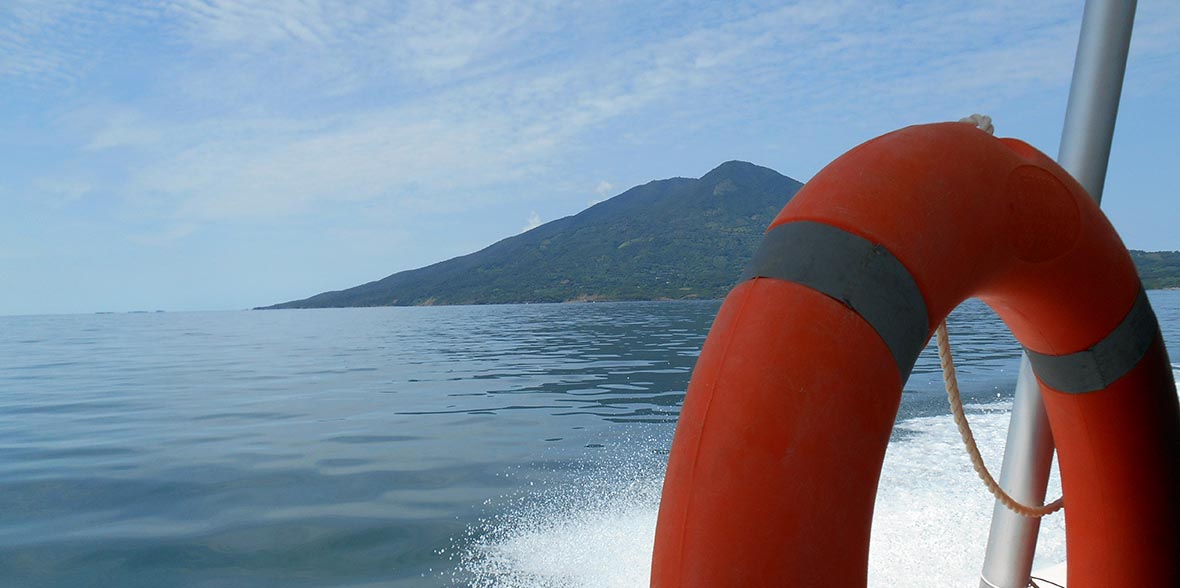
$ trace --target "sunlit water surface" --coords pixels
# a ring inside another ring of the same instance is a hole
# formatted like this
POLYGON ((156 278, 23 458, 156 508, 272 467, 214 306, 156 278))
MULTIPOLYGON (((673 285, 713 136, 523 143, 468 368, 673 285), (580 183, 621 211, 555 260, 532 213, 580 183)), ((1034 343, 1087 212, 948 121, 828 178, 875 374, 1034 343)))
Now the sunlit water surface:
MULTIPOLYGON (((719 302, 641 303, 0 317, 0 584, 7 586, 362 586, 645 587, 663 466, 690 371, 719 302)), ((976 586, 993 503, 972 470, 947 410, 935 354, 927 348, 907 386, 883 472, 874 523, 869 583, 876 586, 976 586)), ((1020 349, 987 307, 971 301, 953 314, 950 324, 970 419, 987 461, 998 470, 1020 349)), ((1180 293, 1150 293, 1170 348, 1180 345, 1180 293)), ((1064 559, 1064 527, 1058 514, 1043 524, 1038 566, 1064 559)), ((1061 492, 1055 475, 1049 492, 1061 492)))

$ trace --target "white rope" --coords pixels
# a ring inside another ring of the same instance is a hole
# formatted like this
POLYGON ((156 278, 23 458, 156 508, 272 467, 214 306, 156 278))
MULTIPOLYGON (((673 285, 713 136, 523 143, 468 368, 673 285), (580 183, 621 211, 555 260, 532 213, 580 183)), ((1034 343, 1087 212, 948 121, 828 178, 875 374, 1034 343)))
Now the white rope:
POLYGON ((990 135, 994 135, 994 127, 990 116, 978 114, 973 114, 969 116, 961 119, 957 122, 969 123, 974 125, 990 135))
MULTIPOLYGON (((1057 511, 1063 507, 1063 497, 1043 506, 1029 506, 1015 500, 1001 488, 986 467, 964 413, 947 332, 945 319, 937 328, 936 334, 939 356, 942 368, 944 381, 952 414, 975 470, 993 496, 1009 509, 1020 515, 1031 518, 1039 518, 1057 511)), ((991 118, 985 115, 974 114, 959 121, 972 124, 990 134, 995 134, 991 118)))

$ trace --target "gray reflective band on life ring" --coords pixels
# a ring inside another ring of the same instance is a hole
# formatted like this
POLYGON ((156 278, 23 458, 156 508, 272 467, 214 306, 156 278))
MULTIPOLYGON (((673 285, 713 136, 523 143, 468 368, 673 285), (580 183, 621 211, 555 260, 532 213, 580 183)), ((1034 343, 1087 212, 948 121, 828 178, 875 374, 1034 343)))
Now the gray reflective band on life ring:
POLYGON ((829 225, 811 221, 798 221, 782 224, 768 231, 741 281, 762 277, 794 282, 818 291, 842 303, 862 317, 879 335, 894 356, 903 384, 907 379, 928 337, 929 329, 926 305, 920 290, 909 271, 883 246, 829 225))
POLYGON ((1044 354, 1026 349, 1033 371, 1043 383, 1056 390, 1069 393, 1084 393, 1105 389, 1133 369, 1143 358, 1159 333, 1159 326, 1145 291, 1141 289, 1124 320, 1104 338, 1088 349, 1070 354, 1057 356, 1044 354))

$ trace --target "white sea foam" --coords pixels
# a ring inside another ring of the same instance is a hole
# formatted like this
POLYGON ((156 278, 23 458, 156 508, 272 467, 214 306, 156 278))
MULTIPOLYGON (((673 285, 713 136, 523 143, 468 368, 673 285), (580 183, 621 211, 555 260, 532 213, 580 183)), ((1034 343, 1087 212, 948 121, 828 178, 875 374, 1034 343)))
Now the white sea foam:
POLYGON ((538 499, 527 500, 507 514, 487 522, 473 533, 474 541, 462 552, 456 577, 475 588, 577 588, 584 587, 625 588, 647 586, 662 475, 658 465, 623 464, 588 471, 578 485, 554 489, 538 499))
MULTIPOLYGON (((459 573, 467 583, 482 588, 638 588, 647 586, 662 472, 657 464, 605 468, 589 475, 585 482, 539 500, 520 504, 520 508, 474 532, 474 539, 461 558, 459 573)), ((897 425, 908 433, 888 447, 876 508, 870 558, 870 586, 977 586, 994 501, 973 472, 950 415, 909 419, 897 425)), ((1009 402, 968 406, 971 424, 987 462, 998 471, 1011 406, 1009 402)), ((1042 526, 1036 565, 1048 565, 1064 559, 1064 531, 1061 513, 1049 516, 1042 526)), ((1055 471, 1048 491, 1055 497, 1061 490, 1055 471)))
MULTIPOLYGON (((994 502, 973 470, 953 420, 949 415, 913 419, 899 423, 898 427, 914 435, 890 445, 882 473, 875 513, 870 555, 870 586, 977 586, 994 502)), ((968 417, 981 452, 993 475, 998 475, 1012 403, 967 406, 968 417)), ((1035 567, 1052 564, 1065 559, 1063 514, 1057 513, 1043 519, 1035 567)), ((1050 499, 1060 495, 1060 480, 1055 468, 1049 486, 1050 499)))

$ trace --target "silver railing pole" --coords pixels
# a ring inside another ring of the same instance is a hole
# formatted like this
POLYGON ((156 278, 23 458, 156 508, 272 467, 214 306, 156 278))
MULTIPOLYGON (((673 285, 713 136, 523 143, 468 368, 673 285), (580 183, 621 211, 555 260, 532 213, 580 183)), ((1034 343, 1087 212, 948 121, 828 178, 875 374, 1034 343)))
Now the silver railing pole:
POLYGON ((1137 0, 1086 0, 1083 20, 1058 158, 1059 163, 1070 172, 1097 202, 1101 201, 1129 48, 1137 0))
MULTIPOLYGON (((1101 200, 1126 64, 1136 4, 1136 0, 1086 0, 1058 160, 1079 182, 1097 202, 1101 200)), ((1053 452, 1053 443, 1038 386, 1026 356, 1022 358, 1000 480, 1000 484, 1014 498, 1027 504, 1041 504, 1044 500, 1053 452)), ((981 577, 981 588, 1024 588, 1028 586, 1040 523, 1038 519, 1021 517, 996 502, 981 577)))
MULTIPOLYGON (((999 483, 1011 497, 1025 504, 1039 505, 1043 503, 1051 467, 1054 445, 1038 386, 1027 356, 1022 354, 999 483)), ((1041 519, 1024 517, 1013 512, 998 501, 994 504, 992 519, 980 583, 981 588, 1026 588, 1029 584, 1041 519)))

